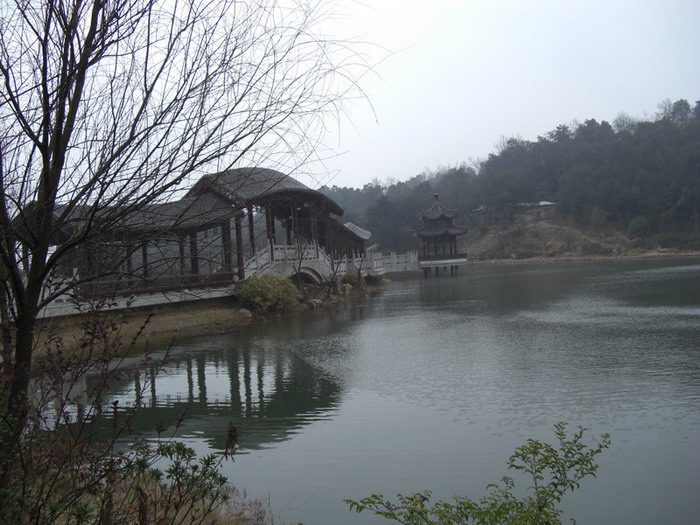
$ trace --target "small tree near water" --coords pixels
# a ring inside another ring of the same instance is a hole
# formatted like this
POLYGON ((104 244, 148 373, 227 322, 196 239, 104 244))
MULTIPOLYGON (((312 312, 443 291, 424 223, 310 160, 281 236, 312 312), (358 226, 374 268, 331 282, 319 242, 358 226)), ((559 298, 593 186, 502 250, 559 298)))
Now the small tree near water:
POLYGON ((359 512, 369 510, 380 516, 408 525, 421 525, 436 524, 445 525, 462 524, 485 525, 560 525, 562 511, 557 507, 565 493, 579 488, 581 480, 590 476, 595 477, 598 467, 595 457, 610 445, 610 436, 603 433, 599 442, 590 447, 583 442, 584 428, 580 427, 570 437, 567 433, 565 422, 554 426, 558 443, 553 445, 530 438, 525 445, 518 447, 508 461, 508 468, 527 474, 532 480, 527 497, 519 498, 513 494, 515 483, 512 478, 503 477, 500 485, 493 484, 487 485, 491 493, 477 501, 464 497, 454 497, 453 502, 439 501, 431 504, 431 491, 426 491, 407 496, 399 494, 395 503, 375 494, 359 501, 345 500, 352 510, 359 512))
POLYGON ((292 304, 299 301, 300 297, 300 292, 290 280, 282 277, 268 274, 259 277, 255 277, 236 283, 235 287, 238 293, 239 299, 245 304, 261 312, 269 312, 282 311, 292 304))

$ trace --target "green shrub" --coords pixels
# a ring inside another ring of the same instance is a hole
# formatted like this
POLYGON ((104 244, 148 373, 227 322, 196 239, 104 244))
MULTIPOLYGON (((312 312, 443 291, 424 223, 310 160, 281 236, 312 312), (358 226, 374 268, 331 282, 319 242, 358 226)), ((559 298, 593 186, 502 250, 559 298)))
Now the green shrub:
POLYGON ((365 277, 365 282, 369 285, 374 286, 379 284, 383 281, 383 277, 381 276, 373 276, 369 275, 365 277))
POLYGON ((300 297, 299 291, 291 281, 285 278, 268 274, 260 277, 255 277, 236 283, 236 287, 240 300, 248 306, 256 310, 264 312, 271 311, 281 311, 287 308, 291 304, 299 301, 300 297))
POLYGON ((595 445, 589 446, 583 442, 584 429, 580 427, 571 435, 567 434, 565 423, 555 424, 557 442, 553 445, 530 438, 525 445, 517 448, 508 461, 508 468, 525 473, 531 477, 532 483, 526 496, 514 494, 514 480, 504 476, 500 485, 490 484, 488 495, 479 500, 455 496, 453 502, 441 501, 431 502, 431 493, 427 491, 410 495, 397 495, 398 503, 393 503, 382 496, 375 494, 359 501, 345 500, 352 510, 359 512, 368 510, 379 516, 407 525, 460 524, 487 525, 561 525, 561 511, 558 505, 565 494, 579 488, 581 480, 590 476, 595 477, 598 467, 595 457, 610 445, 610 437, 605 433, 595 445))
POLYGON ((341 279, 341 283, 344 284, 350 284, 354 286, 359 283, 358 282, 358 272, 356 271, 351 271, 344 274, 343 275, 341 279))

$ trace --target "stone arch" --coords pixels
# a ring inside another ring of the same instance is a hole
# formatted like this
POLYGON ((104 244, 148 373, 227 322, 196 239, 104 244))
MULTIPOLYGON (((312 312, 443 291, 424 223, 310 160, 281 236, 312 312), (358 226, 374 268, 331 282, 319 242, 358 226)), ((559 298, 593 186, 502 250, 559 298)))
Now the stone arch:
POLYGON ((301 267, 298 271, 289 276, 290 280, 311 280, 315 284, 321 285, 325 280, 321 274, 314 269, 310 267, 301 267))

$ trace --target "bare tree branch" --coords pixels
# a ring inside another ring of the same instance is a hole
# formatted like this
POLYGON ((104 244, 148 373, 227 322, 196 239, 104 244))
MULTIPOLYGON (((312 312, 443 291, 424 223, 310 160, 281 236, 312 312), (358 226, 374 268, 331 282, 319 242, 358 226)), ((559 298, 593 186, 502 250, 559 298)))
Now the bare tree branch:
MULTIPOLYGON (((47 296, 44 284, 74 248, 93 242, 102 230, 125 222, 147 204, 162 203, 183 192, 184 185, 205 173, 220 172, 241 162, 294 165, 309 159, 318 143, 326 117, 342 113, 342 99, 360 93, 356 82, 368 67, 364 59, 350 44, 326 39, 318 32, 319 17, 328 15, 318 0, 252 0, 246 3, 230 0, 17 0, 0 4, 0 264, 3 326, 14 326, 14 340, 3 339, 5 359, 12 359, 13 384, 3 410, 21 427, 33 349, 33 333, 39 309, 52 297, 69 289, 75 283, 64 283, 47 296), (60 246, 55 246, 58 235, 64 236, 60 246)), ((1 454, 0 486, 8 474, 9 455, 1 454)))

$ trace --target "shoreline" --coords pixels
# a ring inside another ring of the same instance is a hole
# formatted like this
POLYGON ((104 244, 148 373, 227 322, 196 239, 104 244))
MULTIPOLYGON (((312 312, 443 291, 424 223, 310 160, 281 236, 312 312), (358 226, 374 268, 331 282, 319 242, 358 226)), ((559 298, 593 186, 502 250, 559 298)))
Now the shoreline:
MULTIPOLYGON (((390 273, 380 284, 369 288, 370 295, 360 288, 356 288, 346 297, 329 301, 315 297, 284 312, 262 315, 245 308, 232 297, 215 298, 188 302, 153 305, 124 310, 109 310, 100 314, 103 320, 117 325, 114 336, 119 336, 130 353, 136 353, 151 345, 163 346, 184 338, 235 332, 254 326, 259 326, 303 312, 345 307, 367 299, 379 293, 393 281, 420 276, 422 272, 418 270, 413 272, 390 273)), ((467 267, 507 265, 529 265, 572 262, 594 262, 653 259, 700 258, 700 252, 647 252, 636 254, 604 255, 578 255, 551 257, 535 257, 523 259, 493 259, 468 261, 467 267)), ((39 321, 37 351, 37 359, 46 354, 42 349, 47 336, 59 335, 69 348, 83 331, 84 315, 78 314, 69 316, 48 318, 39 321)))
MULTIPOLYGON (((166 346, 185 338, 236 332, 250 327, 259 326, 298 314, 333 308, 344 308, 377 293, 383 286, 369 288, 370 296, 360 289, 354 289, 348 296, 325 300, 312 296, 308 299, 283 312, 257 313, 243 306, 234 297, 224 297, 185 302, 167 303, 117 310, 107 310, 97 314, 102 324, 113 327, 114 332, 107 337, 120 339, 127 355, 137 353, 151 346, 166 346)), ((38 360, 46 355, 45 345, 48 339, 59 337, 69 349, 76 347, 80 335, 84 333, 86 320, 95 319, 88 314, 73 314, 66 316, 47 317, 37 321, 37 342, 35 356, 38 360)))
POLYGON ((591 255, 579 255, 575 254, 549 257, 545 256, 526 258, 494 259, 476 259, 471 261, 468 259, 467 266, 478 266, 516 264, 529 264, 567 262, 601 262, 605 261, 659 259, 688 258, 700 258, 700 252, 694 251, 672 251, 649 251, 637 253, 630 253, 603 255, 589 254, 591 255))

